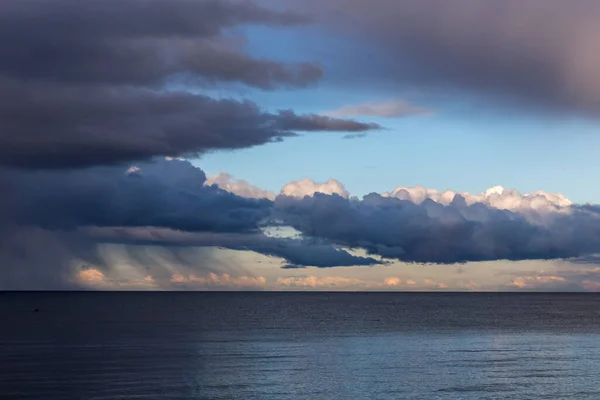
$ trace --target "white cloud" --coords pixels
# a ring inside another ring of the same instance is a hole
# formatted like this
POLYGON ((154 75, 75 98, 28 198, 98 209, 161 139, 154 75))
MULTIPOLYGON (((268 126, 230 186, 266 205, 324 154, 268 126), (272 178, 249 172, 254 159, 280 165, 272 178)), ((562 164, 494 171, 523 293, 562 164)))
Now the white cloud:
POLYGON ((562 194, 537 191, 527 194, 521 194, 519 191, 505 188, 501 186, 494 186, 479 194, 471 194, 467 192, 457 192, 450 190, 441 191, 433 189, 428 189, 421 186, 409 187, 399 186, 390 192, 386 192, 381 195, 388 197, 394 197, 405 200, 409 200, 416 204, 420 204, 426 199, 430 199, 440 204, 449 205, 457 195, 461 196, 465 201, 468 206, 477 203, 482 203, 492 208, 508 210, 516 212, 527 213, 528 211, 547 212, 555 212, 567 210, 573 203, 562 194))
POLYGON ((209 186, 215 184, 220 188, 224 190, 243 197, 250 198, 266 198, 272 200, 276 197, 274 193, 260 188, 251 184, 244 180, 237 180, 227 173, 220 173, 219 175, 207 177, 205 184, 209 186))
POLYGON ((330 195, 337 194, 344 198, 348 198, 349 194, 342 183, 332 178, 324 183, 318 183, 308 178, 305 178, 301 180, 290 182, 282 188, 280 194, 291 197, 300 198, 307 196, 312 196, 316 193, 321 193, 330 195))
POLYGON ((429 114, 430 111, 413 105, 403 100, 384 100, 382 101, 367 102, 353 105, 346 105, 341 108, 323 113, 326 115, 333 117, 368 116, 381 117, 399 117, 411 115, 420 115, 429 114))

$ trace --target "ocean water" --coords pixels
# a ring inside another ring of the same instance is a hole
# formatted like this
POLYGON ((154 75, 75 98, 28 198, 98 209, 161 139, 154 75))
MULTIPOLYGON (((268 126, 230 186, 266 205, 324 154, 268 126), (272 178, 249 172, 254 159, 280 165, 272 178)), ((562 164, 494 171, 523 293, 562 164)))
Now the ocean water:
POLYGON ((33 293, 0 293, 0 399, 402 399, 600 399, 600 296, 593 294, 554 294, 284 293, 97 293, 93 292, 33 293))

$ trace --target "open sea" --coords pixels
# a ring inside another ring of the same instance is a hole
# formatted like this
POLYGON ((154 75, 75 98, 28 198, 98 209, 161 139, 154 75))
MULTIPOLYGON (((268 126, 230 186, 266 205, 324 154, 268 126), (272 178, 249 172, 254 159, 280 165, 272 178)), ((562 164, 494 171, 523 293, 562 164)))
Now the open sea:
POLYGON ((0 292, 0 399, 326 399, 600 399, 600 294, 489 293, 335 293, 95 292, 0 292))

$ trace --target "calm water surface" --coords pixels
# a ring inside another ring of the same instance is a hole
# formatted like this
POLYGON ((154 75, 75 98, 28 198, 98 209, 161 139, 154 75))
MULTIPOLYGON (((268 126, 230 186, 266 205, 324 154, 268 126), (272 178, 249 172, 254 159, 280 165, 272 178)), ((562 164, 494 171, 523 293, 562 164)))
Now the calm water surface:
POLYGON ((600 399, 600 296, 592 294, 507 294, 269 293, 0 293, 0 399, 429 399, 600 399))

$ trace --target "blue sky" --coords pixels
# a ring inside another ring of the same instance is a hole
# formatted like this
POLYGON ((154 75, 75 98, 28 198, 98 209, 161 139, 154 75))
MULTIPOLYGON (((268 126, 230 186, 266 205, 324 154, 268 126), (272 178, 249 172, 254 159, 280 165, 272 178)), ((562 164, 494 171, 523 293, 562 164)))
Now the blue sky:
POLYGON ((448 189, 478 193, 496 184, 526 192, 538 190, 563 193, 576 202, 600 202, 600 190, 595 182, 600 173, 600 165, 597 161, 597 150, 600 140, 595 133, 597 126, 592 122, 557 121, 553 119, 497 116, 468 120, 437 109, 434 116, 412 116, 382 121, 389 130, 372 133, 363 138, 343 139, 338 135, 329 133, 316 133, 251 149, 229 152, 217 152, 203 156, 196 163, 210 174, 226 171, 259 186, 276 192, 289 181, 307 177, 320 181, 333 177, 343 182, 352 194, 361 196, 370 192, 388 191, 397 186, 413 186, 418 184, 429 188, 448 189))
POLYGON ((467 92, 419 91, 418 87, 385 87, 336 79, 336 73, 345 59, 352 60, 356 48, 349 39, 331 38, 316 29, 302 28, 281 31, 265 28, 245 29, 249 51, 261 57, 271 57, 282 61, 319 60, 325 65, 325 76, 319 84, 308 89, 289 91, 265 91, 233 89, 217 92, 222 96, 233 96, 252 99, 267 110, 290 108, 301 113, 322 113, 348 105, 387 100, 403 100, 417 106, 431 110, 433 114, 387 118, 362 117, 358 119, 380 123, 386 130, 370 133, 364 138, 342 139, 339 134, 325 132, 308 134, 282 142, 242 150, 210 153, 193 162, 210 174, 225 172, 277 193, 288 182, 306 177, 319 181, 334 178, 342 182, 353 195, 361 196, 373 192, 388 191, 397 186, 421 185, 428 188, 449 189, 479 193, 495 184, 525 192, 540 190, 562 193, 577 203, 600 202, 600 187, 594 184, 600 173, 600 164, 596 161, 600 138, 597 133, 600 124, 597 120, 566 113, 542 112, 517 102, 509 103, 482 98, 467 92))

